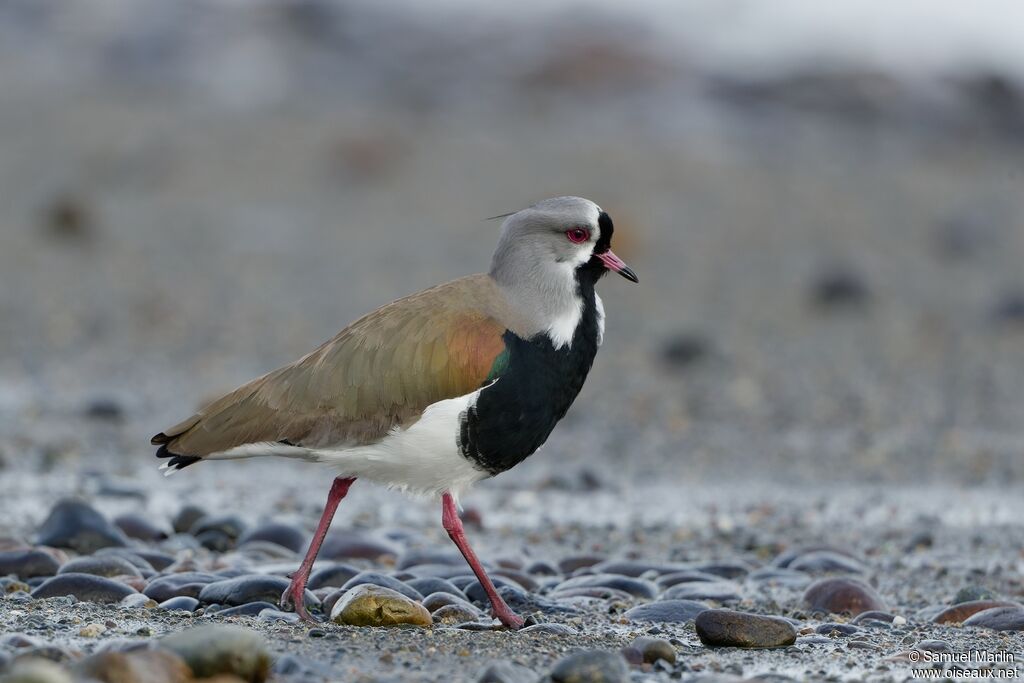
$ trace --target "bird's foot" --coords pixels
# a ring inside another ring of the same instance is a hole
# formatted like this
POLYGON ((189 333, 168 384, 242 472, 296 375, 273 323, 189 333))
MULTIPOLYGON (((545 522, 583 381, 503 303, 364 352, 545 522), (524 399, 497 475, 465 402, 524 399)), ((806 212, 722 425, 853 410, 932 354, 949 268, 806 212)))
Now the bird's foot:
POLYGON ((286 588, 281 597, 279 602, 282 609, 287 610, 293 607, 296 614, 298 614, 301 620, 310 623, 318 623, 308 612, 305 606, 304 596, 305 590, 305 581, 300 582, 293 578, 291 584, 286 588), (297 595, 300 596, 297 600, 293 597, 297 595))
POLYGON ((521 629, 525 624, 525 620, 506 606, 504 609, 495 609, 493 613, 496 618, 507 628, 515 631, 521 629))

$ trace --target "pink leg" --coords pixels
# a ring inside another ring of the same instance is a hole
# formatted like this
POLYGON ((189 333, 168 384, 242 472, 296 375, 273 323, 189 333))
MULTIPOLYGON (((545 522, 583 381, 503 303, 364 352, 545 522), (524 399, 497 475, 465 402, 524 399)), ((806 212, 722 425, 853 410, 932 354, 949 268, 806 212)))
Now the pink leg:
POLYGON ((305 557, 300 567, 292 576, 291 584, 282 595, 280 603, 283 608, 287 608, 290 604, 294 604, 295 612, 305 621, 313 622, 305 607, 304 600, 305 588, 313 565, 340 501, 346 496, 351 485, 355 482, 355 478, 339 478, 334 479, 322 516, 305 557))
POLYGON ((507 627, 516 630, 524 626, 524 620, 513 612, 497 592, 495 588, 468 542, 452 496, 446 492, 442 498, 443 513, 442 518, 443 526, 472 569, 486 593, 490 601, 494 615, 507 627))

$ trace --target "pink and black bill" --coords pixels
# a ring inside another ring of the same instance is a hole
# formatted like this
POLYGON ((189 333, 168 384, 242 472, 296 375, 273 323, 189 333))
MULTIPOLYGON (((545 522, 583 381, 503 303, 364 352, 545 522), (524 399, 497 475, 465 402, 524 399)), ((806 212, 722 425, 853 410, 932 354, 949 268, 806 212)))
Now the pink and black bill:
POLYGON ((638 278, 636 274, 624 261, 611 251, 610 245, 614 227, 612 220, 606 212, 602 211, 599 215, 598 223, 600 231, 600 236, 595 246, 593 257, 599 260, 603 267, 624 277, 634 283, 638 283, 638 278))

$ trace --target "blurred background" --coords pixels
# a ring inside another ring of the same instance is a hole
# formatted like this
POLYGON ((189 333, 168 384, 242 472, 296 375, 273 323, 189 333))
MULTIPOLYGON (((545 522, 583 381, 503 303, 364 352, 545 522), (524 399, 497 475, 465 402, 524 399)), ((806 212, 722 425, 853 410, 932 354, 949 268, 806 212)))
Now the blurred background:
MULTIPOLYGON (((486 268, 501 225, 485 219, 554 195, 579 194, 600 203, 616 220, 616 249, 640 274, 639 286, 611 277, 600 285, 608 313, 606 342, 584 393, 542 452, 472 495, 604 492, 608 518, 666 510, 706 492, 866 491, 885 486, 1006 491, 1024 476, 1024 43, 1018 38, 1024 10, 1015 0, 970 3, 710 0, 579 3, 371 2, 367 0, 91 0, 7 0, 0 7, 0 493, 45 498, 90 488, 114 495, 187 497, 200 488, 249 500, 267 485, 303 492, 303 505, 318 506, 331 474, 291 462, 215 464, 188 470, 165 484, 157 475, 148 436, 192 412, 204 400, 304 354, 364 312, 425 286, 486 268)), ((380 494, 365 490, 366 514, 383 514, 380 494)), ((5 514, 36 519, 40 510, 7 504, 5 514)))

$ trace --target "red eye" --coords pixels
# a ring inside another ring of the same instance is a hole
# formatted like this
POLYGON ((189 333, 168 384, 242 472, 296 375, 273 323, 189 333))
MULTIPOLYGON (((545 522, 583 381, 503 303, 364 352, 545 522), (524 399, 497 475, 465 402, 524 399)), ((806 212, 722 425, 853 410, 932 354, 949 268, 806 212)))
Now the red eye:
POLYGON ((569 240, 574 243, 581 243, 587 241, 589 238, 590 234, 589 230, 582 228, 575 228, 567 231, 566 235, 569 240))

